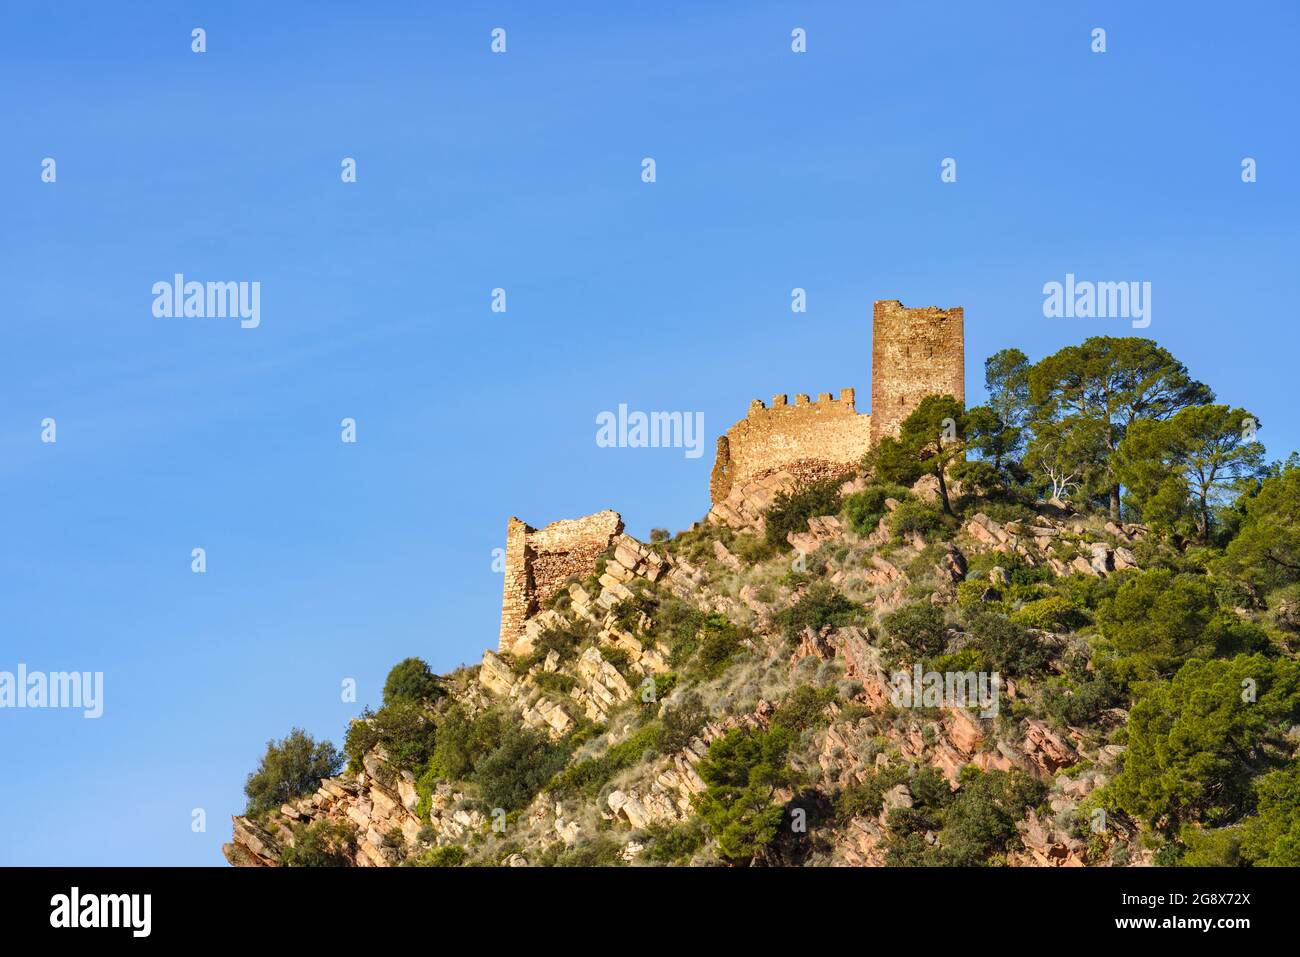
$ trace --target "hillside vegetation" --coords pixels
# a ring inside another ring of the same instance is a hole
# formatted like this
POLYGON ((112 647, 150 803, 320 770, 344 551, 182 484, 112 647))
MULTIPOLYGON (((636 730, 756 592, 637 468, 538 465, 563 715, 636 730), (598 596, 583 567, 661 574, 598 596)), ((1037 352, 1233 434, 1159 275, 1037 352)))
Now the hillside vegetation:
POLYGON ((394 667, 380 708, 351 723, 340 752, 297 731, 272 744, 248 783, 249 804, 224 851, 234 865, 649 865, 1300 865, 1300 459, 1266 463, 1254 415, 1223 403, 1150 339, 1094 338, 1033 363, 1012 349, 986 361, 987 404, 967 410, 949 396, 931 396, 847 478, 808 484, 778 472, 730 493, 727 524, 716 515, 675 536, 656 531, 647 544, 622 535, 587 580, 573 581, 533 618, 515 654, 486 653, 482 664, 437 677, 416 657, 394 667), (926 676, 996 676, 992 698, 976 703, 900 693, 926 676))

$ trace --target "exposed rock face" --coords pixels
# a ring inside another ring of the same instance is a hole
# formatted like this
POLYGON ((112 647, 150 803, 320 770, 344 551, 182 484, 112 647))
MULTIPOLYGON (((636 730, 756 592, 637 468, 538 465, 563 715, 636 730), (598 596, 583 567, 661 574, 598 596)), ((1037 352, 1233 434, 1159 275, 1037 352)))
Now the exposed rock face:
MULTIPOLYGON (((1036 718, 1040 674, 1003 681, 1004 698, 1030 708, 993 719, 954 705, 908 707, 895 700, 892 670, 904 666, 878 623, 887 611, 917 600, 947 606, 967 597, 968 557, 987 552, 1015 554, 1007 569, 1029 564, 1057 574, 1108 575, 1138 566, 1132 549, 1147 530, 1075 516, 1064 503, 1025 510, 1026 521, 998 522, 981 512, 968 519, 949 543, 892 533, 887 515, 870 533, 858 535, 839 516, 816 516, 786 539, 797 555, 817 557, 808 573, 785 552, 757 569, 740 556, 754 554, 732 532, 762 535, 775 496, 811 479, 845 475, 876 435, 890 434, 920 396, 939 390, 960 397, 961 310, 907 310, 897 303, 877 303, 877 355, 892 364, 872 390, 879 417, 856 414, 853 393, 756 406, 721 442, 711 511, 696 537, 647 545, 624 533, 618 513, 608 511, 536 530, 509 520, 501 642, 477 667, 457 672, 454 703, 469 716, 500 715, 538 733, 528 743, 546 751, 543 735, 562 745, 566 769, 505 811, 487 806, 482 779, 437 783, 393 764, 380 746, 363 755, 360 768, 323 781, 314 793, 257 818, 235 817, 225 858, 237 866, 277 866, 304 826, 325 822, 349 826, 356 839, 348 860, 358 866, 393 866, 409 855, 454 845, 481 856, 471 862, 515 867, 548 862, 561 848, 580 850, 599 840, 617 844, 605 861, 641 864, 654 857, 664 829, 692 823, 705 782, 698 770, 712 743, 734 729, 766 730, 797 691, 817 690, 813 712, 792 738, 789 761, 800 785, 772 790, 775 806, 812 796, 828 806, 849 789, 871 790, 870 814, 822 821, 815 864, 882 865, 896 843, 898 821, 927 794, 909 774, 933 768, 956 790, 964 769, 1026 772, 1046 785, 1050 810, 1024 813, 1004 860, 1022 866, 1079 866, 1096 850, 1078 837, 1079 803, 1114 775, 1122 746, 1103 743, 1127 715, 1115 708, 1081 730, 1036 718), (806 627, 787 638, 782 613, 814 590, 809 579, 823 576, 862 609, 857 625, 806 627), (718 627, 714 613, 739 626, 722 673, 692 669, 692 657, 718 627), (702 695, 701 711, 665 745, 642 747, 645 729, 662 737, 687 695, 702 695)), ((972 594, 999 602, 1012 585, 1006 568, 994 567, 972 594)), ((961 653, 972 637, 952 628, 945 658, 961 653)), ((1064 648, 1070 637, 1034 631, 1047 648, 1064 648)), ((937 495, 937 482, 923 479, 912 491, 923 499, 937 495)), ((694 863, 717 863, 715 847, 707 841, 694 863)), ((926 830, 923 847, 943 849, 944 834, 926 830)), ((840 487, 844 495, 865 487, 857 476, 840 487)))
POLYGON ((707 517, 707 522, 725 524, 737 531, 763 534, 765 526, 764 516, 779 492, 788 491, 796 487, 799 481, 795 475, 785 470, 780 470, 749 480, 732 482, 725 497, 716 500, 707 517))

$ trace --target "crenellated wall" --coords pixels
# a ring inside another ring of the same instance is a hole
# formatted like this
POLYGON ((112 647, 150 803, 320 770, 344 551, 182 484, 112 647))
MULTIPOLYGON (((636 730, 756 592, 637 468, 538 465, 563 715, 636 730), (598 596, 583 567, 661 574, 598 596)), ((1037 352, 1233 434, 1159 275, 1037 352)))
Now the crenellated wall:
POLYGON ((846 387, 837 399, 830 393, 821 393, 814 402, 807 394, 797 394, 792 405, 786 395, 774 396, 770 408, 757 399, 751 402, 746 418, 736 423, 720 438, 710 485, 711 498, 715 503, 724 499, 734 486, 783 468, 796 470, 809 479, 843 473, 855 467, 870 442, 870 416, 855 412, 855 390, 846 387))
MULTIPOLYGON (((901 423, 927 394, 948 394, 964 402, 964 314, 962 308, 906 307, 896 300, 874 302, 872 336, 872 409, 870 414, 856 412, 854 388, 843 389, 838 396, 821 392, 814 401, 807 394, 774 396, 770 406, 754 399, 746 416, 718 438, 716 459, 709 483, 713 505, 721 504, 731 491, 778 471, 787 471, 802 481, 846 474, 857 467, 865 453, 883 436, 896 435, 901 423)), ((514 517, 508 521, 502 615, 499 648, 508 652, 524 631, 524 624, 568 578, 586 576, 623 528, 619 514, 608 510, 579 519, 557 522, 537 531, 514 517)))
POLYGON ((898 300, 874 302, 872 334, 872 408, 869 414, 856 413, 854 389, 844 389, 838 398, 822 392, 814 403, 807 395, 797 395, 792 406, 784 395, 775 397, 770 408, 754 399, 746 417, 720 436, 710 484, 711 499, 715 505, 725 499, 732 489, 781 469, 804 481, 849 472, 882 436, 896 435, 901 423, 927 394, 949 394, 964 402, 964 314, 962 308, 906 307, 898 300))

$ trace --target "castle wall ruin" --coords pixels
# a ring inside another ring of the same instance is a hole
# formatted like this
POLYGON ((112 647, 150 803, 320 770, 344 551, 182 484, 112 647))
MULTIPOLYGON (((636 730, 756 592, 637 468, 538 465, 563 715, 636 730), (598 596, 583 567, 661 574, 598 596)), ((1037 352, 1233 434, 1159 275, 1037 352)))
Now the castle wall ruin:
POLYGON ((964 402, 964 314, 962 308, 906 307, 896 300, 874 302, 872 341, 872 408, 869 414, 856 413, 854 389, 843 389, 838 400, 823 392, 814 403, 805 395, 796 396, 795 405, 789 405, 784 395, 775 397, 770 408, 757 399, 751 402, 747 416, 719 438, 710 485, 711 500, 716 506, 734 489, 783 469, 803 481, 843 474, 857 466, 865 452, 883 436, 897 436, 901 423, 927 394, 950 395, 964 402))
MULTIPOLYGON (((838 396, 822 392, 815 401, 800 393, 791 405, 786 395, 775 396, 770 407, 754 399, 745 417, 717 439, 717 454, 710 481, 711 502, 718 507, 735 488, 737 496, 747 484, 784 471, 802 481, 843 475, 856 468, 864 454, 884 436, 897 435, 902 422, 926 395, 950 395, 964 403, 964 313, 962 308, 906 307, 897 299, 874 302, 872 341, 872 408, 869 414, 856 412, 854 388, 843 389, 838 396)), ((504 589, 499 649, 507 653, 524 633, 524 625, 569 578, 587 576, 624 527, 618 513, 608 510, 578 519, 556 522, 537 531, 516 518, 508 520, 504 589)))
POLYGON ((547 600, 572 577, 582 578, 593 572, 597 561, 623 531, 623 523, 617 511, 606 510, 578 519, 557 521, 537 530, 513 516, 508 521, 505 554, 505 577, 498 651, 506 653, 523 634, 525 621, 540 610, 547 600))
POLYGON ((725 499, 732 488, 782 469, 792 472, 805 481, 851 472, 870 442, 870 416, 856 413, 854 388, 845 388, 838 399, 824 392, 814 402, 805 394, 796 395, 794 404, 789 404, 786 394, 775 396, 769 408, 758 399, 751 402, 746 418, 735 424, 718 440, 718 451, 710 483, 710 492, 714 504, 725 499))
POLYGON ((960 307, 945 309, 935 307, 908 308, 896 301, 875 301, 873 309, 872 372, 872 444, 885 436, 897 436, 901 424, 927 395, 949 395, 964 403, 964 310, 960 307))

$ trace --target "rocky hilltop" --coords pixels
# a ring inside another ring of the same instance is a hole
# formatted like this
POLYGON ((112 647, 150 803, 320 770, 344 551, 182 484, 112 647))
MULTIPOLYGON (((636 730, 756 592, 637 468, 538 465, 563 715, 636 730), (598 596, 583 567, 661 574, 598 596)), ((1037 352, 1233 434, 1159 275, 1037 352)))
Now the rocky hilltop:
MULTIPOLYGON (((1300 865, 1300 458, 1267 465, 1249 412, 1224 405, 1152 340, 1097 337, 1034 363, 1008 349, 986 363, 987 405, 968 410, 953 395, 922 395, 926 376, 956 377, 961 362, 959 312, 924 313, 893 335, 895 374, 887 434, 868 433, 850 395, 758 404, 720 447, 708 515, 685 532, 632 538, 612 510, 536 529, 510 519, 500 642, 478 665, 438 677, 418 658, 400 662, 387 677, 382 708, 353 720, 341 752, 298 731, 271 745, 245 788, 250 802, 223 851, 235 866, 866 865, 1134 866, 1147 864, 1300 865)), ((893 323, 901 306, 887 304, 876 319, 893 323)))
MULTIPOLYGON (((1002 523, 977 510, 940 544, 892 519, 903 504, 891 497, 869 534, 858 534, 844 516, 818 515, 786 538, 793 551, 761 557, 766 514, 780 495, 798 488, 796 476, 781 471, 732 492, 701 525, 671 541, 650 545, 619 534, 589 581, 573 581, 551 606, 528 620, 523 638, 507 653, 485 652, 481 665, 442 679, 443 695, 427 706, 433 735, 438 715, 454 705, 469 717, 498 711, 554 742, 572 742, 568 764, 523 807, 509 811, 498 825, 471 785, 439 780, 422 796, 416 769, 399 766, 378 742, 352 768, 259 819, 237 816, 226 858, 235 865, 275 865, 301 826, 325 821, 356 830, 344 853, 358 866, 392 866, 434 848, 464 848, 464 860, 517 865, 548 862, 587 846, 613 860, 636 863, 656 841, 698 842, 681 860, 708 863, 720 859, 701 834, 689 834, 706 783, 696 769, 711 744, 738 728, 765 732, 793 694, 812 702, 789 751, 790 780, 772 788, 771 800, 790 824, 799 808, 817 822, 770 852, 773 860, 855 865, 886 863, 893 809, 914 807, 909 779, 928 767, 956 790, 964 767, 1019 773, 1041 784, 1043 799, 1008 816, 1016 835, 1000 849, 1008 863, 1065 866, 1112 860, 1117 849, 1128 864, 1151 857, 1128 843, 1133 834, 1113 830, 1100 841, 1079 827, 1080 803, 1108 779, 1124 746, 1108 743, 1107 730, 1123 724, 1126 712, 1110 708, 1093 727, 1064 724, 1034 713, 1035 680, 1008 679, 1004 714, 986 719, 963 707, 894 708, 880 618, 918 598, 941 608, 962 598, 993 602, 1011 579, 1006 566, 1056 578, 1081 575, 1097 579, 1138 566, 1133 550, 1146 529, 1074 516, 1064 507, 1047 505, 1025 518, 1002 523), (660 611, 701 621, 724 619, 734 631, 708 668, 683 653, 676 626, 656 616, 660 611), (792 626, 788 612, 808 602, 824 582, 862 609, 858 623, 792 626), (680 733, 672 748, 657 747, 643 729, 667 723, 680 733), (590 784, 569 773, 620 753, 590 784), (856 791, 871 797, 872 784, 882 794, 862 807, 848 807, 856 791), (698 712, 694 726, 671 721, 693 704, 698 712)), ((1053 656, 1047 674, 1065 674, 1072 638, 1048 626, 1027 630, 1053 656)), ((934 502, 934 482, 922 479, 912 490, 917 503, 934 502)), ((846 499, 867 487, 857 478, 837 490, 846 499)), ((936 830, 918 835, 933 845, 936 830)), ((953 644, 971 638, 954 630, 953 644)))

